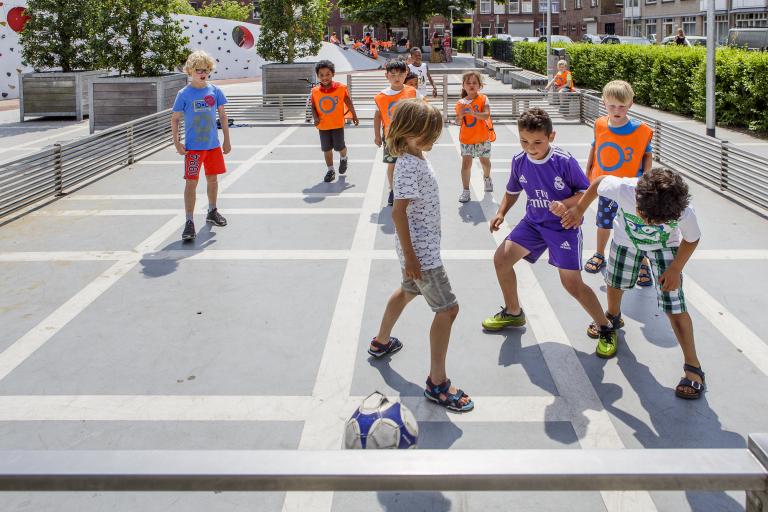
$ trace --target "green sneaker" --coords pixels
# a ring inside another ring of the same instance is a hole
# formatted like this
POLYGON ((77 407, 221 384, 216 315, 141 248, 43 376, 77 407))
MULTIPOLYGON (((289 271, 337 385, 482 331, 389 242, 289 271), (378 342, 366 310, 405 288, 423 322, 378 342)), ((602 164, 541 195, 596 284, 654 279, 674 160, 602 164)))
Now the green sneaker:
POLYGON ((483 320, 482 325, 484 329, 491 331, 496 331, 501 330, 507 327, 520 327, 525 325, 526 321, 524 312, 522 309, 518 315, 507 314, 506 307, 502 307, 500 312, 483 320))
POLYGON ((596 356, 603 358, 612 358, 616 354, 618 346, 618 336, 615 328, 611 328, 601 327, 599 333, 598 341, 596 349, 596 356))

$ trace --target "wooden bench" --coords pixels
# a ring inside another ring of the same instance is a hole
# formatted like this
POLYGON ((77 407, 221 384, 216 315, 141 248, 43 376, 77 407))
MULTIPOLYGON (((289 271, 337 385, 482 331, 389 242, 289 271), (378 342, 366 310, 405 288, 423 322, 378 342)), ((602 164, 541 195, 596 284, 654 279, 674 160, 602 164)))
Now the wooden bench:
POLYGON ((511 73, 516 72, 523 71, 523 69, 519 67, 509 65, 506 67, 502 67, 500 70, 501 76, 499 76, 499 73, 496 74, 496 78, 501 80, 505 84, 512 84, 511 73))
POLYGON ((513 89, 532 89, 547 86, 548 81, 546 76, 527 70, 523 70, 519 71, 514 71, 509 73, 511 85, 513 89))
POLYGON ((489 76, 497 79, 501 80, 505 69, 514 69, 521 70, 521 68, 513 66, 508 63, 495 60, 487 63, 486 70, 489 76))

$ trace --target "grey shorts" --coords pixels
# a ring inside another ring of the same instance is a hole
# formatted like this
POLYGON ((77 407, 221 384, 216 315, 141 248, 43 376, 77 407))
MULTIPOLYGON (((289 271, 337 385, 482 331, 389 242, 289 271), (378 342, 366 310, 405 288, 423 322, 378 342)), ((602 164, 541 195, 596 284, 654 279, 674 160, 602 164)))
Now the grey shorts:
POLYGON ((491 144, 490 140, 485 142, 476 144, 460 144, 461 148, 461 156, 469 156, 473 158, 477 158, 482 157, 490 158, 491 154, 491 144))
POLYGON ((344 127, 328 130, 319 130, 321 145, 321 150, 324 152, 332 150, 341 151, 346 148, 344 134, 344 127))
POLYGON ((435 312, 445 311, 457 305, 457 300, 452 290, 451 285, 444 267, 441 266, 436 268, 421 271, 422 277, 418 280, 414 280, 406 277, 404 268, 402 272, 403 279, 401 286, 405 292, 415 295, 423 295, 430 308, 435 312))

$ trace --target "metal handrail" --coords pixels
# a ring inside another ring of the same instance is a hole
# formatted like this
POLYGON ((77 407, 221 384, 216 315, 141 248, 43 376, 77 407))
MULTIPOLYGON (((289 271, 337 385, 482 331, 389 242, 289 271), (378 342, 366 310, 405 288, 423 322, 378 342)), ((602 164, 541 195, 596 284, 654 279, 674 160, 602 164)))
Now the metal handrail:
POLYGON ((612 491, 637 490, 744 490, 748 492, 748 511, 768 511, 768 434, 750 435, 747 449, 487 450, 348 450, 326 451, 285 450, 111 451, 40 451, 20 450, 0 451, 0 491, 370 491, 399 490, 505 491, 513 490, 540 491, 589 490, 612 491))
MULTIPOLYGON (((768 159, 734 146, 727 141, 701 134, 693 133, 674 124, 658 120, 648 115, 630 110, 630 115, 644 122, 654 129, 653 147, 655 160, 680 172, 694 180, 763 208, 768 208, 768 159)), ((605 108, 600 100, 599 93, 592 91, 582 91, 581 102, 581 118, 584 123, 592 126, 597 118, 606 114, 605 108)))

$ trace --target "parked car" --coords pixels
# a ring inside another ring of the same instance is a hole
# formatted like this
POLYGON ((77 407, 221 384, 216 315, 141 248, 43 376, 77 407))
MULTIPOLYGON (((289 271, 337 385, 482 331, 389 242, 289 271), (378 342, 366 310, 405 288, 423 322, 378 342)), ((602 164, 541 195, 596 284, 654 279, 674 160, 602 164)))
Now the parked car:
POLYGON ((606 35, 584 34, 583 36, 582 34, 581 42, 589 43, 594 44, 601 44, 602 40, 606 37, 606 35))
POLYGON ((768 28, 735 28, 728 31, 728 45, 745 48, 751 50, 768 50, 768 28))
MULTIPOLYGON (((685 36, 686 44, 688 46, 706 46, 706 36, 685 36)), ((661 44, 666 45, 676 45, 676 36, 668 36, 663 39, 661 44)))
POLYGON ((653 43, 648 39, 642 37, 620 36, 612 35, 608 35, 602 40, 601 44, 621 44, 644 45, 652 45, 653 43))
MULTIPOLYGON (((573 41, 570 37, 562 35, 551 35, 551 43, 573 43, 573 41)), ((541 36, 538 38, 538 42, 547 42, 547 36, 541 36)))
POLYGON ((497 34, 496 37, 498 39, 510 42, 522 42, 526 40, 526 37, 518 36, 512 36, 508 34, 497 34))

